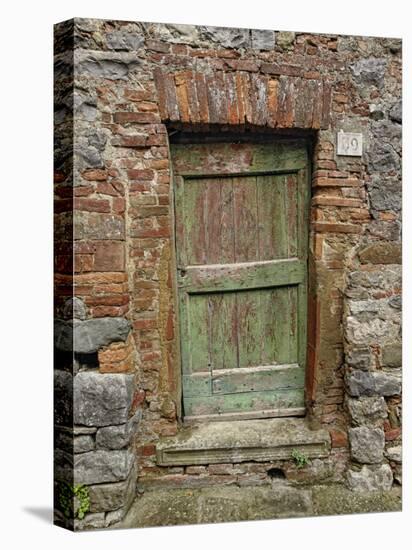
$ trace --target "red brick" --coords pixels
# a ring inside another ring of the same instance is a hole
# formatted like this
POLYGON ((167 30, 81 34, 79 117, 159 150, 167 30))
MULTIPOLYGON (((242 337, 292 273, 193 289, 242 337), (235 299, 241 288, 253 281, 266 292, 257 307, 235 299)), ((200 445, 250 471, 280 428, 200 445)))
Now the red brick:
POLYGON ((323 232, 336 233, 361 233, 362 227, 358 225, 347 224, 339 223, 315 222, 313 225, 315 231, 325 233, 323 232))
POLYGON ((87 305, 92 306, 122 306, 129 303, 129 296, 122 294, 114 294, 116 295, 95 296, 91 296, 85 299, 87 305))
POLYGON ((153 179, 154 177, 154 171, 150 169, 131 169, 127 171, 128 178, 131 180, 138 180, 149 181, 153 179))
POLYGON ((278 81, 273 79, 269 79, 267 87, 267 122, 269 126, 273 128, 276 127, 278 106, 278 81))
POLYGON ((260 69, 262 73, 269 74, 277 75, 294 76, 302 76, 303 72, 303 66, 281 64, 275 63, 262 63, 261 67, 260 69))
POLYGON ((401 428, 393 428, 385 431, 385 440, 387 441, 391 441, 395 440, 400 437, 401 433, 401 428))
POLYGON ((114 122, 119 124, 136 123, 143 124, 160 122, 160 116, 156 113, 144 112, 146 113, 138 112, 118 112, 113 115, 114 122))
POLYGON ((147 136, 142 134, 140 135, 126 136, 122 136, 118 138, 115 139, 119 141, 115 144, 123 147, 138 148, 146 147, 147 143, 147 136))
POLYGON ((79 272, 89 272, 93 270, 93 255, 83 254, 76 254, 74 260, 74 271, 78 273, 79 272))
MULTIPOLYGON (((362 183, 360 180, 352 178, 334 178, 322 177, 314 179, 314 186, 338 187, 358 187, 362 185, 362 183)), ((329 154, 331 153, 326 153, 329 154)))
POLYGON ((222 71, 218 71, 206 76, 206 89, 209 114, 209 123, 219 123, 223 124, 228 122, 228 113, 226 93, 222 71))
POLYGON ((92 170, 87 170, 81 173, 82 177, 82 178, 88 181, 106 181, 108 176, 108 174, 106 170, 96 169, 90 169, 92 170))
POLYGON ((227 92, 228 114, 228 122, 231 124, 238 124, 239 122, 238 104, 236 88, 236 82, 234 73, 225 73, 224 77, 225 79, 225 87, 227 92))
POLYGON ((364 203, 359 199, 355 199, 345 198, 333 196, 316 196, 312 198, 312 205, 332 206, 349 207, 359 207, 364 203))
POLYGON ((278 107, 277 126, 281 128, 288 128, 293 127, 294 117, 294 88, 293 90, 294 85, 293 81, 284 77, 281 77, 279 82, 278 95, 278 107))
POLYGON ((108 271, 112 272, 117 271, 124 271, 125 267, 125 258, 124 243, 120 242, 99 242, 95 244, 95 252, 94 267, 95 271, 108 271))
POLYGON ((176 93, 180 115, 180 121, 186 123, 190 122, 189 110, 188 95, 186 80, 186 73, 175 74, 176 93))
POLYGON ((116 197, 120 194, 117 188, 111 183, 105 182, 101 182, 103 183, 98 183, 96 187, 96 192, 103 195, 107 195, 116 197))
POLYGON ((110 213, 110 203, 108 200, 102 199, 78 198, 74 198, 74 209, 81 211, 95 212, 104 213, 110 213))
POLYGON ((114 198, 112 202, 112 204, 113 212, 117 214, 121 214, 125 212, 126 204, 126 203, 125 199, 121 198, 114 198))
POLYGON ((323 100, 322 110, 321 123, 321 128, 326 129, 329 127, 331 114, 331 105, 332 87, 330 82, 324 81, 323 84, 323 92, 322 96, 323 100))
POLYGON ((157 319, 138 319, 133 322, 133 326, 135 330, 141 330, 154 329, 158 327, 158 324, 157 319))
POLYGON ((121 283, 127 280, 127 273, 109 272, 106 273, 95 273, 80 275, 76 275, 74 279, 75 284, 82 284, 115 283, 121 283))
POLYGON ((90 312, 92 317, 121 317, 127 314, 129 307, 128 303, 127 305, 121 306, 94 306, 90 308, 90 312))
POLYGON ((138 90, 129 89, 125 89, 124 92, 124 98, 129 101, 138 102, 151 99, 153 97, 153 93, 151 91, 138 89, 138 90))
POLYGON ((232 69, 238 71, 254 72, 258 72, 260 63, 259 61, 251 60, 235 59, 237 60, 230 60, 226 61, 226 65, 232 69))
POLYGON ((347 433, 344 432, 340 430, 331 429, 329 431, 331 438, 331 444, 332 448, 348 447, 348 438, 347 433))
POLYGON ((196 71, 195 75, 196 93, 198 101, 200 122, 205 123, 209 123, 209 112, 207 95, 206 88, 206 83, 204 74, 196 71))
POLYGON ((142 456, 152 456, 156 454, 156 446, 152 444, 148 445, 146 445, 137 449, 137 450, 139 454, 139 450, 142 456))
POLYGON ((229 475, 233 473, 233 464, 210 464, 208 467, 208 472, 213 475, 213 474, 220 475, 229 475))
POLYGON ((163 159, 152 159, 146 162, 146 165, 150 167, 151 168, 158 170, 164 170, 169 169, 170 163, 169 165, 169 160, 170 159, 167 158, 163 159))

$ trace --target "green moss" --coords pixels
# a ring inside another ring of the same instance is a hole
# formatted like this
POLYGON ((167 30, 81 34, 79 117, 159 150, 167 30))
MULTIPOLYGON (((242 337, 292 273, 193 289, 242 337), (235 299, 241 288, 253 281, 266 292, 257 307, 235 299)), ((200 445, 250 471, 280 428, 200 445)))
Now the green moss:
POLYGON ((59 503, 62 511, 67 518, 74 518, 83 519, 86 513, 90 508, 90 504, 89 491, 87 486, 78 484, 73 486, 62 481, 59 485, 59 503), (74 506, 76 501, 79 506, 74 506))
POLYGON ((305 454, 298 450, 297 449, 293 449, 291 455, 297 467, 298 468, 302 468, 308 464, 309 464, 309 460, 305 454))

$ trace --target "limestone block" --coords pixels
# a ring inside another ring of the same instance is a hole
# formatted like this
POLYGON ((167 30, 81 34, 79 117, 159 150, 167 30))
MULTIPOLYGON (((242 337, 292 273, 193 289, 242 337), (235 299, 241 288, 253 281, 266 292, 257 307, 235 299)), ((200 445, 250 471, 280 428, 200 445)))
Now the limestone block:
POLYGON ((401 391, 401 378, 400 373, 389 373, 382 371, 366 372, 359 370, 354 370, 346 375, 345 380, 347 390, 349 394, 354 397, 365 396, 373 396, 377 395, 386 396, 400 395, 401 391))
POLYGON ((130 331, 130 323, 127 319, 120 317, 100 317, 102 318, 90 319, 83 321, 77 319, 66 321, 56 319, 54 327, 55 341, 55 346, 62 351, 73 351, 77 353, 94 353, 100 348, 108 345, 113 342, 125 342, 130 331))
POLYGON ((102 483, 122 481, 128 477, 134 462, 134 454, 126 450, 107 451, 101 450, 94 451, 75 455, 74 460, 74 480, 76 484, 82 484, 91 485, 97 483, 102 483))
POLYGON ((136 468, 133 467, 127 479, 123 481, 114 483, 101 483, 89 486, 90 511, 93 512, 108 511, 117 510, 122 507, 128 507, 134 499, 136 491, 136 468))
POLYGON ((372 467, 366 465, 362 466, 361 470, 348 470, 347 475, 347 481, 349 486, 352 490, 362 492, 380 490, 388 491, 392 488, 393 477, 392 470, 388 464, 381 464, 380 466, 372 468, 372 467))
POLYGON ((374 397, 363 397, 355 398, 347 397, 345 402, 353 424, 358 426, 363 425, 379 425, 388 415, 386 402, 383 396, 378 396, 374 397))
POLYGON ((252 29, 251 34, 252 48, 262 50, 272 50, 275 45, 275 32, 270 30, 262 30, 252 29))
POLYGON ((98 449, 120 449, 126 447, 129 443, 141 419, 141 410, 139 409, 127 423, 117 426, 109 426, 100 428, 96 435, 96 444, 98 449))
POLYGON ((371 428, 364 426, 352 428, 349 429, 349 438, 351 455, 354 460, 360 463, 373 464, 382 462, 385 443, 385 438, 383 430, 379 428, 371 428))
POLYGON ((74 420, 76 424, 80 424, 88 426, 107 426, 125 423, 127 421, 132 400, 133 390, 133 375, 121 374, 102 374, 95 372, 81 372, 75 377, 74 384, 74 420))

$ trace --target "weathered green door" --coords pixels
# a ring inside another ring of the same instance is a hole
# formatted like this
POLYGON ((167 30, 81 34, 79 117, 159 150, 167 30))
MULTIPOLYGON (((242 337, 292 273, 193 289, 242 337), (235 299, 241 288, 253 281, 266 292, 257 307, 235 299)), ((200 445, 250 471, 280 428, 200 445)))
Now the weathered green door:
POLYGON ((308 164, 305 144, 300 141, 256 144, 235 143, 183 144, 172 145, 174 179, 177 268, 182 364, 183 409, 185 419, 208 419, 253 418, 304 414, 304 388, 306 353, 306 316, 308 201, 308 164))

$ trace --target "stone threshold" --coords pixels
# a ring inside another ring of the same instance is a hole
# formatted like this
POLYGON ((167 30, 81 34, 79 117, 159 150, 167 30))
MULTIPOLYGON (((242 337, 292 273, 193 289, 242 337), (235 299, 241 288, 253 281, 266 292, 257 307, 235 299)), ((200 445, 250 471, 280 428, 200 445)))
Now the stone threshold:
POLYGON ((400 487, 395 487, 388 491, 354 492, 338 484, 324 486, 320 485, 309 488, 293 487, 283 483, 275 483, 270 487, 231 487, 219 486, 197 489, 166 489, 148 492, 136 498, 124 520, 112 528, 136 528, 173 525, 192 525, 196 524, 286 518, 307 517, 356 513, 397 512, 402 510, 400 487))
POLYGON ((312 430, 305 418, 277 418, 273 419, 245 420, 226 422, 216 422, 204 423, 181 428, 177 435, 172 437, 161 438, 156 446, 157 465, 163 466, 205 465, 210 464, 252 461, 263 462, 282 459, 287 460, 292 458, 292 452, 297 451, 303 454, 308 458, 323 458, 328 456, 330 452, 330 436, 328 431, 323 429, 312 430))

